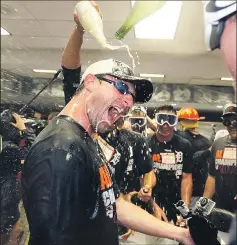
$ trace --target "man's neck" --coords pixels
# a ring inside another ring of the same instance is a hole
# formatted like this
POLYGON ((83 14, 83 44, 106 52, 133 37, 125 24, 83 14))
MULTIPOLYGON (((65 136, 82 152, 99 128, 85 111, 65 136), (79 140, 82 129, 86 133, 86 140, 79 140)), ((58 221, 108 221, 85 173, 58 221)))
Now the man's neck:
POLYGON ((72 118, 86 130, 89 135, 93 138, 95 134, 93 131, 89 122, 89 119, 86 110, 85 97, 84 99, 83 93, 82 95, 78 95, 72 98, 70 101, 64 108, 60 113, 59 115, 64 115, 68 116, 72 118))

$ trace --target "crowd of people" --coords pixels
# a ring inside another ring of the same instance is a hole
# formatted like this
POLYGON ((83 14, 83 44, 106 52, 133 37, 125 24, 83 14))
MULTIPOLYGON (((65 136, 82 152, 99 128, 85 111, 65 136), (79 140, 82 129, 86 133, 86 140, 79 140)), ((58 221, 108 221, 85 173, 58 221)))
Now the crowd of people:
MULTIPOLYGON (((205 244, 205 239, 197 229, 194 236, 193 232, 174 205, 182 199, 188 209, 193 210, 200 197, 211 199, 216 202, 216 208, 224 210, 234 216, 237 202, 237 169, 236 156, 237 134, 237 104, 234 102, 225 104, 221 117, 226 135, 217 138, 213 143, 199 132, 199 122, 203 119, 195 108, 187 106, 177 111, 170 105, 163 105, 155 108, 154 118, 149 117, 146 108, 139 104, 149 101, 152 96, 153 88, 151 81, 144 78, 135 77, 132 70, 127 64, 113 59, 101 60, 89 66, 81 76, 81 63, 80 54, 84 31, 75 13, 76 27, 71 35, 62 55, 62 72, 63 76, 62 87, 65 97, 65 108, 60 112, 52 112, 48 118, 48 124, 40 133, 35 131, 16 113, 6 110, 1 113, 0 132, 3 139, 3 145, 0 157, 0 180, 1 198, 0 215, 1 225, 0 244, 5 245, 27 244, 32 245, 56 245, 101 244, 105 245, 128 244, 176 244, 193 245, 205 244)), ((233 34, 236 29, 236 13, 229 4, 218 9, 212 0, 206 5, 206 30, 209 34, 207 39, 211 49, 221 48, 231 73, 236 79, 236 38, 233 34)), ((219 218, 220 231, 229 232, 231 223, 227 218, 219 218)), ((226 244, 236 244, 236 227, 233 227, 226 244)), ((99 11, 98 5, 92 1, 93 6, 99 11)), ((206 220, 213 220, 211 216, 206 220)), ((207 239, 206 244, 211 244, 207 239)))

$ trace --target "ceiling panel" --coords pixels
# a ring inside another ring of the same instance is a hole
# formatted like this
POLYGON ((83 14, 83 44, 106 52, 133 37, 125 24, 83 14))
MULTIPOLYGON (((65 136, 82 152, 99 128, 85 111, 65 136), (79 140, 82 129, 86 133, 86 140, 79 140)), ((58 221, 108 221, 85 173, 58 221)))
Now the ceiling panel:
POLYGON ((34 19, 34 16, 30 14, 24 6, 22 2, 23 1, 1 1, 1 20, 6 19, 21 19, 30 20, 34 19))
POLYGON ((2 23, 5 28, 14 36, 36 37, 68 37, 71 33, 75 25, 74 25, 73 21, 49 21, 27 20, 3 20, 2 23))
POLYGON ((28 49, 34 48, 35 49, 60 49, 64 48, 67 43, 68 39, 69 38, 61 38, 43 37, 37 37, 33 38, 29 37, 19 37, 18 40, 19 40, 26 45, 28 49))
MULTIPOLYGON (((2 68, 15 69, 20 69, 21 72, 31 76, 35 75, 32 71, 33 68, 44 69, 58 69, 60 66, 60 62, 63 49, 67 43, 74 26, 73 17, 73 11, 77 1, 2 1, 1 5, 3 11, 1 17, 3 26, 14 35, 1 37, 1 48, 2 68)), ((184 1, 178 26, 174 40, 145 40, 135 39, 134 30, 130 31, 123 41, 126 44, 128 44, 135 59, 137 73, 159 73, 167 75, 165 79, 157 82, 168 83, 215 84, 218 77, 229 76, 228 71, 221 56, 219 50, 211 53, 206 51, 203 33, 203 19, 202 6, 200 1, 184 1)), ((130 1, 97 1, 103 14, 104 31, 109 43, 115 45, 119 45, 118 41, 113 38, 116 31, 122 24, 128 15, 131 8, 130 1)), ((81 56, 83 66, 87 66, 91 63, 99 60, 113 57, 113 58, 127 62, 130 66, 132 62, 124 48, 117 51, 112 51, 102 48, 90 34, 85 33, 81 56)), ((43 73, 38 76, 48 76, 43 73)))
POLYGON ((61 21, 66 20, 72 20, 73 12, 75 6, 77 2, 78 1, 21 1, 26 10, 36 19, 39 20, 57 20, 61 21))
POLYGON ((6 53, 6 55, 11 54, 9 53, 14 52, 15 48, 16 50, 19 49, 23 49, 25 48, 25 44, 20 42, 19 38, 11 36, 2 36, 1 39, 1 51, 6 50, 6 51, 10 49, 11 49, 10 52, 6 53))

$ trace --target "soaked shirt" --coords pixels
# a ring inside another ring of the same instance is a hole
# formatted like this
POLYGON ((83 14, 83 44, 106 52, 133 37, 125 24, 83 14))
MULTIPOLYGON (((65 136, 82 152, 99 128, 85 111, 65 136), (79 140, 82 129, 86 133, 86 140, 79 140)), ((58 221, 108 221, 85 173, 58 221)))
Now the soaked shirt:
MULTIPOLYGON (((122 193, 127 193, 136 190, 136 191, 140 190, 140 177, 145 174, 149 172, 153 169, 153 165, 146 140, 141 134, 133 132, 128 130, 123 129, 102 137, 107 141, 101 144, 104 150, 104 152, 107 156, 106 157, 110 164, 111 170, 114 173, 116 181, 122 193)), ((68 69, 62 66, 63 76, 63 88, 65 96, 65 103, 67 104, 75 93, 80 83, 81 67, 74 69, 68 69)))
MULTIPOLYGON (((18 206, 21 198, 20 191, 20 184, 17 178, 18 175, 22 169, 25 157, 28 151, 28 145, 24 144, 24 146, 18 146, 20 145, 11 141, 3 141, 3 148, 0 154, 0 214, 0 226, 1 232, 5 232, 10 230, 13 227, 20 217, 18 206)), ((33 135, 25 133, 24 136, 29 136, 29 138, 22 138, 30 144, 31 138, 34 139, 33 135)))
POLYGON ((140 177, 145 174, 153 170, 153 164, 146 139, 140 134, 138 133, 123 129, 118 131, 117 130, 117 134, 111 137, 107 137, 107 142, 117 150, 121 155, 119 162, 114 168, 116 181, 119 186, 121 192, 125 194, 134 191, 139 191, 141 187, 140 184, 140 177))
POLYGON ((23 201, 30 229, 30 245, 92 245, 96 244, 111 245, 118 245, 116 209, 115 201, 119 194, 118 188, 114 183, 113 177, 101 150, 98 144, 92 140, 85 130, 70 117, 61 116, 52 120, 52 121, 37 137, 27 156, 22 173, 22 179, 23 201))
POLYGON ((237 164, 236 160, 237 158, 236 153, 237 155, 236 148, 236 141, 232 141, 229 136, 225 136, 216 140, 213 144, 212 149, 212 154, 214 159, 211 164, 209 170, 209 174, 214 177, 216 181, 215 186, 216 207, 224 209, 233 212, 237 209, 237 201, 234 199, 237 194, 237 164))

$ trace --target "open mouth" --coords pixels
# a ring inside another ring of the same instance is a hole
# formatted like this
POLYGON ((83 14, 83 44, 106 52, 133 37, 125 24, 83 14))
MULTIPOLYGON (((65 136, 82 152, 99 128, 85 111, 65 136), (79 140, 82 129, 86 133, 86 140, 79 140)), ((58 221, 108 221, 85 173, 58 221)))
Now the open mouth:
POLYGON ((108 110, 108 114, 110 118, 110 119, 113 123, 121 117, 122 111, 120 108, 111 106, 108 110))

